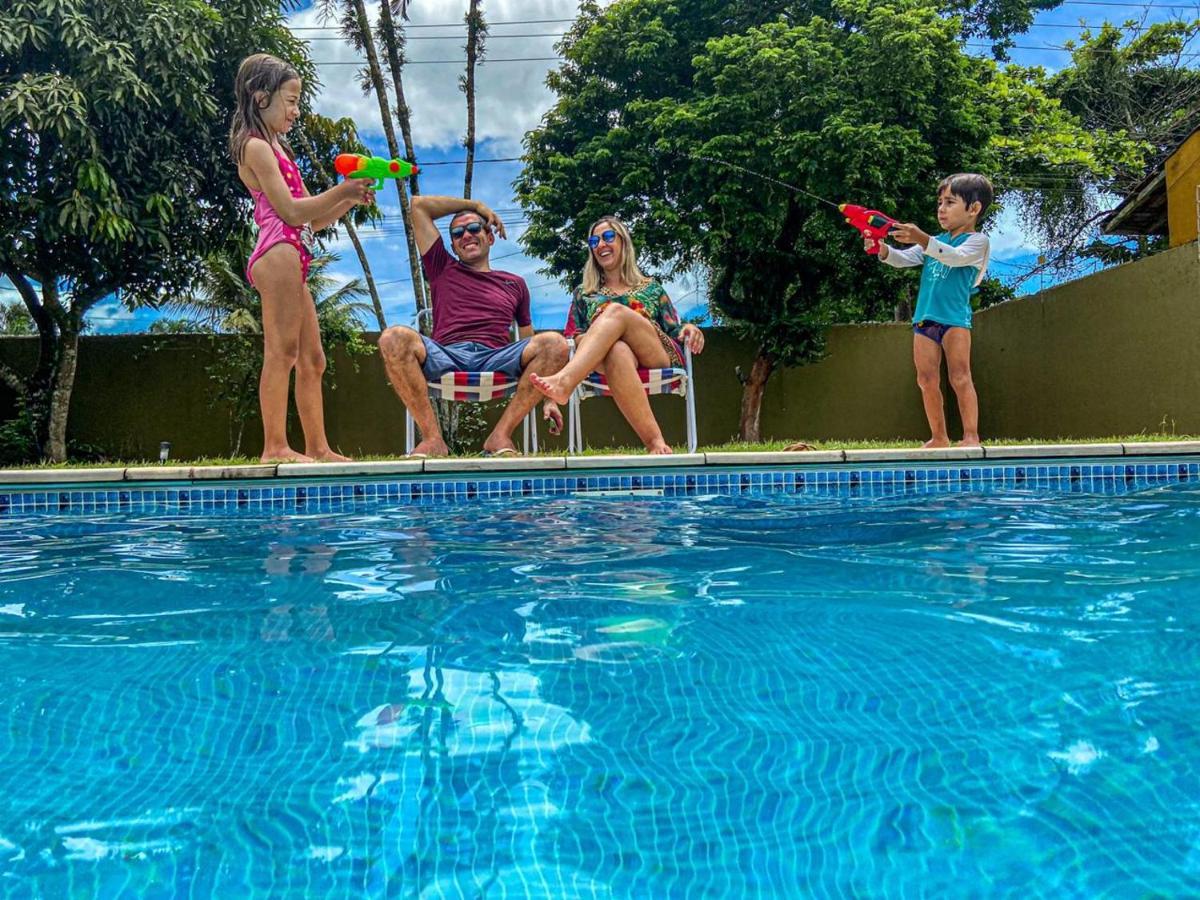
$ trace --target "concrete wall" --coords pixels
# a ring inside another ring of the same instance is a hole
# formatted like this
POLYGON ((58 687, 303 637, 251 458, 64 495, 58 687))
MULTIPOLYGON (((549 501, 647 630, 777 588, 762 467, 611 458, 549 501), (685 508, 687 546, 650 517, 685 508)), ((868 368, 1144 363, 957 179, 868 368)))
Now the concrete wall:
MULTIPOLYGON (((1164 430, 1200 434, 1200 259, 1193 244, 983 311, 976 318, 973 364, 981 405, 981 427, 984 439, 1090 437, 1164 430)), ((122 458, 154 458, 160 440, 172 440, 177 458, 229 454, 229 411, 210 402, 213 391, 203 367, 222 346, 202 337, 90 336, 83 341, 69 432, 72 441, 97 447, 122 458)), ((830 331, 827 358, 813 365, 777 372, 767 386, 763 413, 764 436, 791 439, 916 439, 928 436, 911 361, 911 326, 905 323, 837 326, 830 331)), ((326 398, 326 421, 333 444, 350 454, 395 454, 403 449, 403 410, 387 385, 377 354, 353 361, 336 351, 337 382, 326 398)), ((701 444, 716 444, 736 436, 741 388, 734 367, 749 371, 755 349, 717 330, 696 363, 701 444)), ((582 406, 586 438, 592 446, 634 446, 637 440, 609 400, 589 400, 582 406)), ((668 440, 678 445, 683 441, 683 401, 661 396, 652 402, 668 440)), ((36 349, 34 339, 0 338, 0 360, 28 366, 36 349)), ((262 440, 258 420, 248 423, 242 452, 257 454, 262 440)), ((957 427, 952 394, 946 392, 953 434, 957 427)), ((542 433, 548 447, 564 445, 542 433)), ((0 395, 0 416, 9 399, 0 395)))

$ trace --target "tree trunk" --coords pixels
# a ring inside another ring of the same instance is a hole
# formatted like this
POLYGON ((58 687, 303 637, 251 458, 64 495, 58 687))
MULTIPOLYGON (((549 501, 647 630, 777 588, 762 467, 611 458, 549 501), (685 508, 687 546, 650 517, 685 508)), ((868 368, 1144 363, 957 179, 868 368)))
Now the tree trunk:
POLYGON ((471 198, 476 139, 476 107, 475 76, 476 66, 481 49, 481 40, 485 30, 482 12, 480 8, 480 0, 470 0, 470 6, 466 16, 467 33, 466 56, 466 72, 462 86, 466 96, 467 114, 467 127, 464 145, 466 152, 466 164, 464 178, 464 198, 471 198))
MULTIPOLYGON (((396 113, 405 147, 406 159, 416 165, 417 160, 411 127, 411 111, 406 102, 402 76, 404 62, 405 37, 401 25, 401 30, 397 30, 390 4, 384 1, 381 5, 380 16, 380 37, 387 56, 397 102, 396 113)), ((409 189, 412 196, 419 195, 419 173, 414 173, 409 179, 409 189)))
POLYGON ((748 442, 761 442, 761 407, 766 384, 775 367, 775 360, 761 348, 752 365, 749 377, 744 385, 739 426, 741 440, 748 442))
POLYGON ((347 219, 345 223, 348 235, 354 247, 360 262, 368 288, 379 329, 382 333, 388 327, 382 307, 381 302, 372 272, 364 249, 353 222, 347 219))
MULTIPOLYGON (((394 157, 399 157, 400 153, 388 99, 388 95, 365 6, 364 0, 350 0, 354 8, 357 26, 361 34, 367 59, 369 76, 378 101, 382 123, 390 154, 394 157)), ((418 316, 418 328, 423 320, 432 317, 418 315, 428 304, 424 288, 419 256, 414 236, 409 198, 403 180, 397 179, 395 183, 401 207, 418 316)))
POLYGON ((66 437, 70 406, 77 365, 79 330, 76 322, 72 322, 60 332, 58 352, 49 400, 48 434, 45 454, 48 461, 58 463, 66 461, 67 455, 66 437))

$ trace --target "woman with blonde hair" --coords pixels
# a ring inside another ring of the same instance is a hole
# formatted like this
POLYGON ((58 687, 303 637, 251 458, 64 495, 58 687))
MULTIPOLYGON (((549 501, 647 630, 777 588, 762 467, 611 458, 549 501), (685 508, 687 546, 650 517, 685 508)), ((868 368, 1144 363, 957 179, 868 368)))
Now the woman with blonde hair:
POLYGON ((638 267, 635 248, 628 230, 615 216, 604 216, 591 226, 587 242, 589 248, 581 287, 575 293, 564 334, 576 340, 576 351, 570 362, 556 374, 544 377, 531 373, 531 382, 546 396, 558 403, 565 403, 576 386, 594 370, 604 375, 616 404, 652 455, 672 453, 655 419, 637 369, 682 367, 684 344, 696 355, 702 351, 705 339, 700 329, 692 324, 683 325, 662 285, 644 275, 638 267))

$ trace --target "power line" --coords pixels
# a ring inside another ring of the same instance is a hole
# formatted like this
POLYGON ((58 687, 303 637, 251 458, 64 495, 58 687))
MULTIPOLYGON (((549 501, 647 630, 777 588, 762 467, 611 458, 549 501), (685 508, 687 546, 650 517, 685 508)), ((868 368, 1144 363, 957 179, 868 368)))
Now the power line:
MULTIPOLYGON (((548 19, 502 20, 487 21, 489 32, 492 27, 515 25, 554 24, 572 23, 576 20, 572 18, 552 18, 548 19)), ((405 24, 401 30, 406 31, 416 29, 449 28, 466 28, 465 22, 405 24)), ((293 31, 321 31, 340 30, 340 26, 296 26, 289 29, 293 31)), ((489 33, 488 37, 494 36, 489 33)))
MULTIPOLYGON (((432 162, 425 163, 425 162, 420 163, 420 169, 424 169, 437 166, 466 165, 467 161, 465 160, 455 160, 432 162)), ((476 159, 472 162, 476 164, 483 163, 494 163, 520 161, 523 157, 507 157, 505 158, 498 158, 476 159)))
MULTIPOLYGON (((477 62, 479 66, 489 63, 531 62, 553 62, 560 61, 561 57, 549 57, 496 58, 485 57, 477 62)), ((407 60, 404 65, 439 64, 446 64, 465 65, 465 59, 447 59, 445 60, 407 60)), ((360 66, 367 64, 365 60, 356 61, 315 61, 314 64, 320 66, 343 66, 347 65, 360 66)))
MULTIPOLYGON (((495 39, 539 38, 552 37, 563 37, 568 32, 556 32, 554 33, 542 33, 532 34, 528 33, 498 34, 488 34, 486 38, 488 42, 495 39)), ((404 38, 406 42, 411 41, 464 40, 466 35, 418 35, 404 38)), ((330 37, 308 37, 304 39, 310 42, 323 41, 346 41, 345 36, 332 36, 330 37)))

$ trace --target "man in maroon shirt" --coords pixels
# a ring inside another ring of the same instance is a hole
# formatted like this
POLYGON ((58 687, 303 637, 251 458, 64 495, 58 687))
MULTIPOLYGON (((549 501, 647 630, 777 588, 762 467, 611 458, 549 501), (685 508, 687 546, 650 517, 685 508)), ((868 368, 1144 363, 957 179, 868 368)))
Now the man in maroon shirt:
MULTIPOLYGON (((414 233, 432 296, 433 337, 425 337, 409 327, 393 326, 380 335, 379 346, 391 384, 421 431, 422 441, 413 448, 413 455, 444 456, 449 452, 432 409, 426 385, 449 371, 498 371, 520 379, 518 388, 483 446, 485 454, 515 454, 511 433, 542 397, 529 381, 527 372, 557 372, 568 360, 567 340, 556 332, 533 333, 528 287, 520 276, 490 268, 489 255, 497 233, 505 238, 504 224, 488 206, 476 200, 420 195, 413 198, 411 210, 414 233), (457 260, 446 251, 434 220, 451 215, 450 227, 451 245, 457 260), (519 341, 510 344, 512 322, 518 325, 519 341)), ((551 433, 561 431, 562 417, 556 403, 544 402, 544 418, 552 420, 551 433)))

